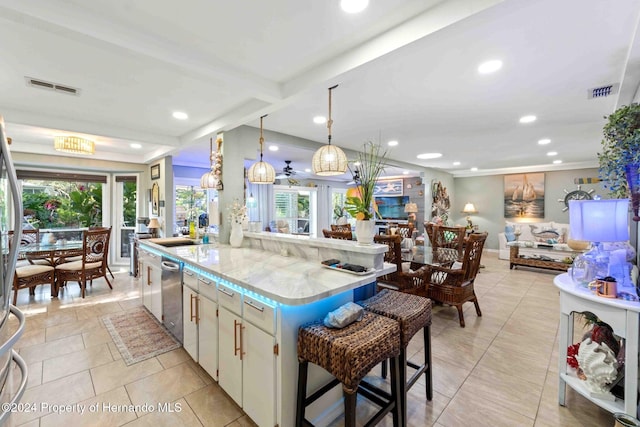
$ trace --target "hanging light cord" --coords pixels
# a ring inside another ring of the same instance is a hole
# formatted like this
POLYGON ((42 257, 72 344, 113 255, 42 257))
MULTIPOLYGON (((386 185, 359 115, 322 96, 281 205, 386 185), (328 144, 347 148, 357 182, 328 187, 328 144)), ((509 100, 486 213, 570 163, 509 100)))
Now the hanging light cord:
POLYGON ((269 115, 267 114, 266 114, 260 117, 260 136, 259 140, 260 146, 260 162, 264 161, 263 160, 263 145, 264 141, 263 132, 263 118, 269 115))
POLYGON ((210 138, 210 167, 213 172, 214 169, 214 158, 213 145, 212 138, 210 138))
POLYGON ((331 140, 332 136, 331 133, 331 129, 333 121, 332 118, 332 90, 339 86, 337 85, 334 86, 329 88, 329 116, 327 121, 328 135, 328 144, 331 145, 331 140))

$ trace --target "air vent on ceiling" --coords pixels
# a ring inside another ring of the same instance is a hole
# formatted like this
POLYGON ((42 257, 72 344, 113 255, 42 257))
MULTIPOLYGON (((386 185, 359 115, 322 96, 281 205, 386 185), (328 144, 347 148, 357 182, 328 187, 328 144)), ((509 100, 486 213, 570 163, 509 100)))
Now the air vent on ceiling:
POLYGON ((65 85, 49 82, 29 77, 25 77, 26 82, 28 86, 64 93, 72 95, 80 95, 80 89, 75 88, 65 85))
POLYGON ((588 89, 588 99, 599 98, 605 97, 611 95, 618 93, 619 87, 619 83, 614 83, 616 84, 612 84, 594 88, 588 89))

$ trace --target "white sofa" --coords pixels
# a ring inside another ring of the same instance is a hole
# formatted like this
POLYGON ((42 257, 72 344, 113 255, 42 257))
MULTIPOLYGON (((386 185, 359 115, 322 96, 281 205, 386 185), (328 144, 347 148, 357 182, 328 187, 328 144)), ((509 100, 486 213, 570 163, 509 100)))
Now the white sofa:
MULTIPOLYGON (((569 232, 569 224, 550 222, 526 223, 517 223, 507 221, 504 227, 511 226, 515 230, 519 230, 521 234, 519 235, 517 240, 521 242, 534 242, 534 246, 540 243, 548 245, 553 245, 553 253, 547 249, 527 248, 521 247, 519 251, 521 255, 537 255, 552 256, 554 259, 561 260, 575 253, 566 244, 569 232)), ((506 245, 509 240, 504 230, 498 234, 499 248, 499 258, 509 260, 510 254, 510 248, 506 245)), ((515 240, 514 236, 510 237, 515 240)))

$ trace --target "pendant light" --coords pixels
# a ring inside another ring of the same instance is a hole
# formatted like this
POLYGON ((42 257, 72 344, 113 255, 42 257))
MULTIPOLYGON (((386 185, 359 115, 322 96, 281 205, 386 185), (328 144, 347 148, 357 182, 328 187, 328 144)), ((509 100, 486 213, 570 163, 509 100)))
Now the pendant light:
POLYGON ((275 180, 275 171, 272 165, 263 161, 263 145, 264 141, 263 132, 263 118, 268 115, 264 115, 260 117, 260 136, 259 140, 260 146, 260 161, 252 164, 247 173, 248 181, 254 184, 273 184, 275 180))
POLYGON ((212 138, 210 138, 210 171, 206 173, 201 177, 200 186, 202 188, 217 188, 218 179, 215 173, 214 168, 214 156, 212 138))
POLYGON ((314 174, 322 176, 331 176, 344 174, 346 172, 348 164, 347 158, 343 150, 337 146, 331 145, 331 127, 333 122, 331 118, 332 92, 338 85, 329 88, 329 117, 327 122, 328 134, 328 144, 323 146, 314 153, 312 160, 312 167, 314 174))

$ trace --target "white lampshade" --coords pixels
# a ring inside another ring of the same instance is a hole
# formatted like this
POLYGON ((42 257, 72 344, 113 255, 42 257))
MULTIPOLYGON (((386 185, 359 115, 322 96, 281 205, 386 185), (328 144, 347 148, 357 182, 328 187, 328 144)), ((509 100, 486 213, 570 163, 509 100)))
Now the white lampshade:
POLYGON ((477 213, 477 211, 473 203, 466 203, 464 207, 462 212, 465 213, 477 213))
POLYGON ((275 170, 272 165, 268 163, 261 160, 251 165, 247 173, 247 178, 250 183, 259 184, 273 184, 275 180, 275 170))
POLYGON ((344 174, 347 170, 348 162, 346 155, 342 149, 334 145, 329 144, 323 146, 314 153, 312 160, 312 170, 316 175, 325 176, 331 176, 344 174))
POLYGON ((629 204, 629 199, 611 199, 609 200, 575 200, 569 201, 570 231, 572 239, 579 240, 584 240, 594 242, 619 242, 629 240, 628 218, 629 214, 628 206, 629 204))
POLYGON ((418 212, 418 208, 416 203, 406 203, 404 207, 404 212, 407 213, 416 213, 418 212))

